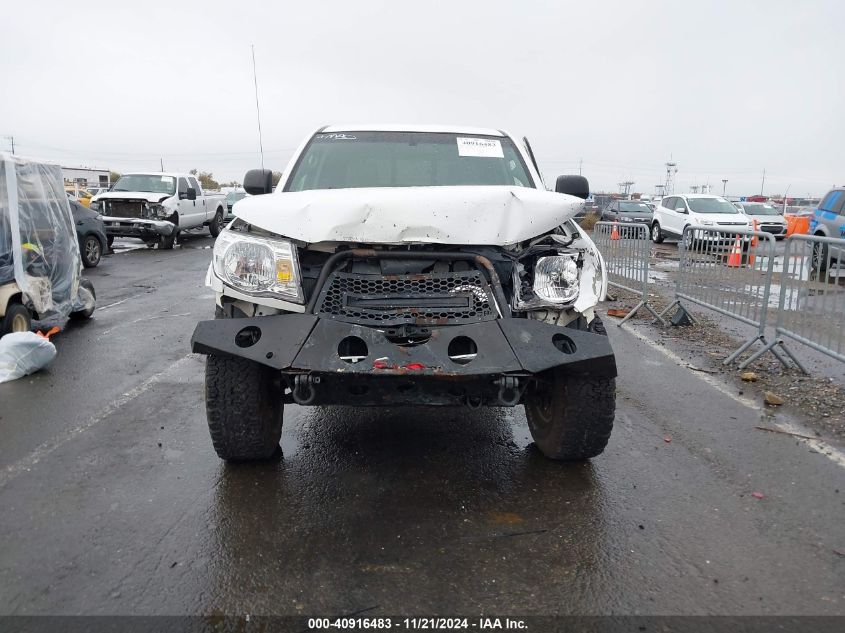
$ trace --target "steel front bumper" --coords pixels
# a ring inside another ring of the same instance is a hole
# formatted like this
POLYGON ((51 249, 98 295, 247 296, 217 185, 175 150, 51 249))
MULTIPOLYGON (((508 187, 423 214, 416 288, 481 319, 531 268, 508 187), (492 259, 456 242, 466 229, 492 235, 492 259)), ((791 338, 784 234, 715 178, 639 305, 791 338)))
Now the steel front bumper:
POLYGON ((480 404, 511 406, 519 403, 531 377, 547 370, 559 368, 572 373, 616 377, 616 365, 608 337, 527 319, 502 319, 471 324, 431 328, 430 338, 425 342, 410 346, 399 345, 389 339, 386 331, 322 318, 311 314, 285 314, 253 318, 222 319, 199 322, 192 337, 192 352, 249 359, 285 373, 295 401, 301 404, 480 404), (366 344, 366 357, 352 364, 341 359, 337 348, 346 337, 356 337, 366 344), (474 342, 478 354, 465 365, 450 359, 450 344, 459 337, 467 337, 474 342))
POLYGON ((175 231, 175 226, 172 222, 164 220, 153 220, 134 218, 124 218, 120 217, 104 216, 103 219, 107 235, 119 237, 136 237, 141 238, 163 236, 169 236, 175 231))

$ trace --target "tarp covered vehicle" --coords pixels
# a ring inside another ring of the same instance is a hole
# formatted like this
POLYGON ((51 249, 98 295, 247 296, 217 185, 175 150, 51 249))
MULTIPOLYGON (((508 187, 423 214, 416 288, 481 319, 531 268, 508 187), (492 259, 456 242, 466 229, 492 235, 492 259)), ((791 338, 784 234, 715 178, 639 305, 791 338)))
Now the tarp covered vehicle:
POLYGON ((580 176, 560 176, 553 193, 546 190, 527 141, 519 142, 499 130, 437 126, 332 126, 318 131, 297 152, 272 195, 271 172, 261 169, 247 174, 243 186, 253 196, 237 202, 235 219, 217 238, 207 279, 217 298, 217 320, 199 323, 193 336, 193 351, 207 354, 206 409, 213 444, 219 456, 228 460, 267 458, 276 450, 281 433, 283 405, 392 405, 523 406, 535 443, 547 457, 579 461, 602 453, 610 435, 615 414, 615 357, 595 308, 607 291, 603 259, 588 235, 573 221, 588 194, 588 182, 580 176))
POLYGON ((82 264, 73 218, 65 190, 60 166, 31 161, 0 152, 0 334, 30 330, 34 319, 46 328, 55 326, 62 328, 70 317, 89 318, 95 309, 94 289, 89 281, 81 278, 82 264))

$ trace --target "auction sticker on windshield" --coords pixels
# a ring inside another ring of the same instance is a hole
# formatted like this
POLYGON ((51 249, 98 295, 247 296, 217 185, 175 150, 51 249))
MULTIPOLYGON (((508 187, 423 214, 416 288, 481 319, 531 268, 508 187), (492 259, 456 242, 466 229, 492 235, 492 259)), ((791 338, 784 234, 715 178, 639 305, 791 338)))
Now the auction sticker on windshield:
POLYGON ((495 139, 469 138, 465 137, 456 137, 459 156, 472 157, 484 157, 503 158, 503 152, 501 142, 495 139))

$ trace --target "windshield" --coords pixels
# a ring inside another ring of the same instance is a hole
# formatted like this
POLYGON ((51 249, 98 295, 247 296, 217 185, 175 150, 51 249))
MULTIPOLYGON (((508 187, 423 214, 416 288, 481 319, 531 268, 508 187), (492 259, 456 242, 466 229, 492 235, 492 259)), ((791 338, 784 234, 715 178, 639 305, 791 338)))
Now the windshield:
POLYGON ((226 199, 227 203, 231 204, 242 199, 246 196, 246 192, 230 192, 226 194, 226 199))
POLYGON ((533 183, 519 153, 511 140, 506 137, 413 132, 349 132, 317 134, 313 137, 296 164, 284 191, 299 191, 323 189, 377 187, 490 185, 533 187, 533 183))
POLYGON ((745 204, 744 207, 746 213, 750 215, 780 215, 779 210, 772 205, 766 204, 745 204))
POLYGON ((170 176, 137 174, 129 174, 120 177, 112 189, 112 191, 130 191, 158 193, 174 195, 176 183, 174 177, 170 176))
POLYGON ((640 202, 619 202, 619 211, 625 213, 629 212, 632 213, 651 213, 651 209, 647 204, 640 202))
POLYGON ((727 199, 720 198, 688 198, 687 202, 690 208, 693 212, 705 214, 738 214, 739 212, 727 199))

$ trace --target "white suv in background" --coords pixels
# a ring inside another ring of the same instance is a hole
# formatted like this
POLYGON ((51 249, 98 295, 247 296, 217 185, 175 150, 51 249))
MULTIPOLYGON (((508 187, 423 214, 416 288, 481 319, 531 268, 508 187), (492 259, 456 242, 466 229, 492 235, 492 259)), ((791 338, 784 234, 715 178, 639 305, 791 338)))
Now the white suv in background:
MULTIPOLYGON (((728 230, 751 228, 747 217, 724 197, 706 194, 678 194, 664 197, 654 211, 651 229, 653 243, 662 243, 665 238, 681 239, 685 227, 692 225, 723 227, 728 230)), ((690 248, 693 236, 692 232, 688 232, 686 246, 690 248)))

